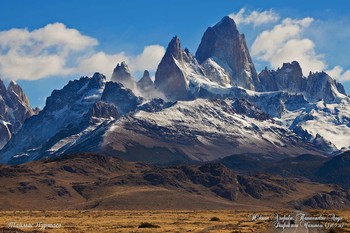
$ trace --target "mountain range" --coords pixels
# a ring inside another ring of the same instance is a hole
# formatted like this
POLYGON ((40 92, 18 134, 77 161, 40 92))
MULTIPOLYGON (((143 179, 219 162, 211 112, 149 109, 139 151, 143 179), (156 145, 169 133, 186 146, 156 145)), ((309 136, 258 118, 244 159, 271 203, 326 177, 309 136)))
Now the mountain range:
MULTIPOLYGON (((0 165, 0 179, 1 191, 0 210, 6 211, 23 210, 72 210, 76 209, 123 210, 155 210, 211 209, 248 210, 269 210, 278 208, 309 209, 348 209, 350 205, 349 199, 350 191, 335 185, 317 183, 301 178, 290 176, 283 176, 264 173, 256 174, 246 174, 232 170, 233 166, 229 159, 194 165, 174 165, 162 167, 140 162, 132 162, 109 156, 105 156, 93 153, 77 153, 54 158, 41 160, 14 166, 6 165, 0 165)), ((318 166, 312 166, 317 170, 324 173, 324 177, 331 175, 330 171, 336 166, 344 169, 346 165, 338 160, 349 160, 349 154, 345 154, 336 159, 329 159, 323 160, 314 156, 301 156, 282 163, 270 164, 265 170, 271 169, 275 166, 291 163, 302 162, 311 165, 312 161, 318 166)), ((250 156, 240 156, 239 161, 250 160, 250 156)))
POLYGON ((68 153, 85 152, 95 152, 135 161, 145 161, 157 164, 212 161, 235 155, 247 154, 259 161, 276 161, 306 154, 310 154, 326 158, 350 149, 350 101, 343 86, 323 71, 304 75, 298 62, 284 63, 281 68, 274 70, 263 69, 258 75, 248 49, 244 35, 240 34, 234 21, 226 16, 220 22, 206 30, 194 56, 188 49, 182 49, 180 39, 176 36, 171 40, 155 74, 154 84, 146 70, 142 77, 137 83, 125 62, 117 64, 109 81, 103 74, 96 73, 91 77, 82 77, 69 83, 60 90, 54 90, 47 100, 44 108, 39 112, 31 109, 27 98, 18 85, 11 83, 7 89, 0 84, 0 108, 5 110, 1 112, 1 142, 3 146, 0 155, 0 163, 17 164, 49 157, 58 157, 68 153))

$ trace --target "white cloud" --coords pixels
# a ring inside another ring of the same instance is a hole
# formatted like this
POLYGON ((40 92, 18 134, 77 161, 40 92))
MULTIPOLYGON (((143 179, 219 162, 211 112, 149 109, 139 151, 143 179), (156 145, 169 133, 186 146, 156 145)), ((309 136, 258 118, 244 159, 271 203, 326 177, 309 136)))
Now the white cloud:
POLYGON ((51 24, 47 24, 45 27, 31 31, 31 32, 26 29, 13 29, 6 31, 0 32, 0 47, 2 51, 7 49, 16 50, 19 52, 24 52, 32 54, 40 54, 40 52, 48 52, 49 49, 56 49, 68 51, 78 51, 86 48, 87 47, 97 45, 97 40, 93 38, 83 35, 77 30, 68 28, 62 23, 55 23, 51 24))
MULTIPOLYGON (((276 25, 270 30, 266 30, 259 34, 252 45, 251 50, 252 55, 255 59, 267 62, 275 69, 279 67, 286 62, 298 61, 302 67, 303 73, 307 76, 310 71, 315 72, 325 70, 328 66, 323 55, 316 52, 316 46, 314 41, 308 38, 305 38, 304 33, 311 26, 314 19, 309 17, 302 19, 294 19, 286 18, 280 23, 276 25)), ((350 71, 345 71, 341 66, 337 66, 332 69, 326 71, 330 76, 340 81, 350 81, 350 71)))
POLYGON ((252 55, 256 59, 268 62, 274 69, 280 66, 285 62, 290 62, 295 60, 299 62, 306 76, 310 71, 320 71, 327 67, 322 55, 316 53, 315 48, 315 43, 311 40, 307 38, 303 38, 303 32, 310 26, 314 19, 309 17, 299 20, 286 18, 279 24, 275 25, 272 29, 263 31, 256 39, 253 44, 251 49, 252 55))
POLYGON ((147 69, 152 72, 152 71, 156 71, 156 69, 161 60, 165 53, 165 48, 159 45, 151 45, 145 47, 142 53, 133 58, 130 58, 130 69, 136 71, 143 71, 147 69))
POLYGON ((242 24, 252 24, 255 26, 253 27, 259 26, 265 24, 277 22, 279 19, 279 15, 271 9, 267 11, 252 11, 248 13, 247 14, 245 8, 243 8, 237 13, 233 13, 228 16, 234 19, 237 25, 242 24))
POLYGON ((63 23, 49 24, 42 28, 31 31, 27 29, 13 29, 0 32, 0 72, 1 76, 11 79, 24 79, 33 80, 45 77, 59 75, 66 75, 72 72, 72 68, 67 67, 66 61, 71 54, 83 51, 92 47, 98 44, 96 39, 83 35, 75 29, 67 28, 63 23))
POLYGON ((20 53, 16 51, 10 51, 5 55, 0 55, 0 72, 3 77, 15 80, 20 79, 34 80, 39 79, 45 77, 59 75, 66 75, 70 73, 69 69, 65 67, 65 57, 58 54, 54 55, 46 54, 41 54, 33 56, 26 54, 20 53))
POLYGON ((350 70, 348 70, 344 71, 343 67, 339 66, 335 66, 333 69, 325 71, 330 75, 330 76, 341 82, 343 82, 350 81, 350 70))
POLYGON ((107 54, 101 51, 95 51, 94 48, 98 43, 97 39, 81 34, 77 29, 67 28, 63 23, 53 23, 32 31, 25 29, 13 29, 5 31, 0 31, 0 77, 15 80, 21 79, 26 80, 33 80, 55 76, 80 75, 90 75, 97 70, 109 77, 116 64, 126 60, 132 72, 142 71, 146 69, 154 71, 165 52, 164 47, 157 45, 151 45, 144 48, 143 52, 137 55, 128 55, 123 52, 112 54, 107 54))

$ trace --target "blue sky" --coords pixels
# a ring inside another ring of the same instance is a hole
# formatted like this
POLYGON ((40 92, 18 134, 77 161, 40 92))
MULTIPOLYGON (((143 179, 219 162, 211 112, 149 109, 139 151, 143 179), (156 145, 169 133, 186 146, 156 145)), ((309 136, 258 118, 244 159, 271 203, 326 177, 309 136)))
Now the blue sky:
POLYGON ((126 59, 134 75, 139 78, 143 69, 150 69, 153 74, 157 64, 171 38, 175 35, 179 36, 183 46, 188 48, 194 54, 206 28, 213 25, 227 14, 240 19, 238 26, 241 33, 245 33, 249 47, 258 71, 265 67, 274 68, 281 66, 283 58, 288 62, 304 54, 301 65, 304 71, 316 69, 323 69, 328 71, 345 85, 349 94, 350 90, 350 73, 346 72, 350 67, 347 51, 350 51, 350 5, 341 0, 325 1, 263 1, 259 0, 253 1, 218 0, 214 1, 154 0, 144 1, 138 0, 100 1, 51 1, 37 0, 27 4, 22 1, 13 0, 2 3, 0 18, 0 62, 0 77, 7 80, 14 79, 22 86, 30 99, 32 106, 43 106, 46 97, 55 89, 62 88, 69 80, 78 78, 82 75, 92 75, 94 70, 103 72, 108 76, 117 63, 126 59), (281 42, 273 46, 265 43, 267 37, 281 42), (264 16, 268 17, 266 22, 261 22, 264 16), (289 35, 288 31, 295 30, 293 35, 289 35))

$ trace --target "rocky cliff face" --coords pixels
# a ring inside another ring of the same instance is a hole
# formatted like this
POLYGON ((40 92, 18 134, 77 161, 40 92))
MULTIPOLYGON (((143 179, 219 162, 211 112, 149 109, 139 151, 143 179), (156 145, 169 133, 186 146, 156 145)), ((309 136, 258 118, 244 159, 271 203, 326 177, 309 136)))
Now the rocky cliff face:
POLYGON ((8 123, 1 120, 0 121, 0 148, 4 147, 9 140, 10 140, 12 135, 11 132, 10 128, 8 123))
POLYGON ((93 105, 88 114, 91 118, 92 117, 100 119, 103 118, 107 119, 110 118, 116 119, 120 117, 121 116, 118 111, 118 110, 115 105, 101 101, 98 101, 93 105))
POLYGON ((334 101, 339 97, 343 97, 346 94, 343 86, 330 77, 327 73, 323 72, 317 72, 315 73, 311 73, 307 78, 306 84, 304 90, 305 95, 313 102, 318 101, 324 100, 326 103, 330 103, 334 101))
POLYGON ((240 86, 247 89, 254 90, 258 80, 256 71, 247 47, 244 35, 239 33, 236 24, 230 17, 226 16, 218 23, 214 26, 207 29, 203 36, 200 44, 196 53, 196 58, 200 64, 210 63, 214 62, 222 68, 229 78, 230 84, 233 86, 240 86))
POLYGON ((22 126, 25 120, 35 114, 35 111, 30 108, 30 104, 28 99, 21 87, 12 80, 7 88, 7 90, 1 79, 0 82, 0 148, 2 148, 9 140, 12 136, 12 134, 17 133, 22 126))
POLYGON ((119 113, 123 115, 126 113, 131 111, 135 109, 138 104, 141 100, 137 97, 135 95, 130 89, 127 89, 121 85, 117 83, 111 82, 107 82, 102 94, 101 99, 101 100, 105 102, 114 104, 117 108, 119 113))
POLYGON ((275 77, 272 75, 273 71, 267 69, 267 67, 265 67, 265 68, 259 75, 259 81, 260 79, 259 85, 257 89, 260 91, 264 92, 273 91, 277 91, 278 89, 278 88, 275 77))
POLYGON ((260 85, 259 89, 263 91, 285 91, 293 93, 298 93, 302 92, 305 88, 306 80, 303 75, 301 68, 298 62, 294 61, 291 63, 284 63, 282 67, 283 68, 279 68, 275 71, 269 71, 266 69, 260 73, 259 77, 260 79, 260 85))
POLYGON ((188 81, 185 74, 181 68, 179 63, 183 63, 185 58, 187 58, 187 54, 182 50, 179 38, 175 36, 170 42, 166 51, 166 52, 159 65, 155 75, 155 81, 154 85, 158 90, 162 91, 167 98, 177 100, 184 100, 188 99, 188 81))
POLYGON ((191 100, 200 97, 204 97, 211 96, 215 91, 214 95, 222 89, 231 87, 228 81, 229 79, 223 68, 219 66, 214 62, 207 63, 203 65, 200 65, 195 57, 186 49, 182 50, 179 38, 175 36, 169 44, 168 49, 158 67, 155 79, 155 85, 156 89, 164 93, 168 100, 191 100))

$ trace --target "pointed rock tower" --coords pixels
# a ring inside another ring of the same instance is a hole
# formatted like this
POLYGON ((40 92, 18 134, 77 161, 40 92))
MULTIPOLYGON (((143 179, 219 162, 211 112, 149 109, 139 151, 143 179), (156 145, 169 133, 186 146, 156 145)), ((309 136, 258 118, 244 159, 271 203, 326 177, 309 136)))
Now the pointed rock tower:
POLYGON ((148 71, 149 70, 145 70, 142 77, 137 83, 137 87, 142 91, 152 91, 154 89, 154 85, 152 79, 151 81, 150 75, 148 71))
POLYGON ((13 81, 11 81, 8 87, 8 91, 9 95, 14 94, 16 94, 17 98, 26 105, 29 106, 30 104, 28 99, 21 87, 15 82, 13 81))
POLYGON ((7 104, 13 109, 13 113, 15 120, 15 122, 13 122, 14 132, 17 132, 21 127, 23 123, 26 119, 34 114, 33 110, 31 109, 29 101, 26 95, 22 89, 16 82, 12 81, 11 81, 7 89, 8 97, 9 100, 7 104))
POLYGON ((170 42, 167 49, 165 54, 162 59, 159 65, 155 75, 155 87, 159 90, 164 93, 167 98, 173 100, 184 100, 188 99, 188 81, 180 66, 180 63, 183 63, 186 58, 188 59, 188 56, 183 49, 182 51, 179 38, 176 35, 170 42))
POLYGON ((234 20, 227 16, 225 16, 221 21, 214 26, 207 29, 203 36, 200 44, 196 53, 196 57, 199 63, 203 64, 209 59, 213 60, 225 70, 229 77, 231 86, 240 86, 247 89, 255 90, 255 87, 258 83, 258 76, 247 47, 244 34, 240 34, 234 21, 234 20))

